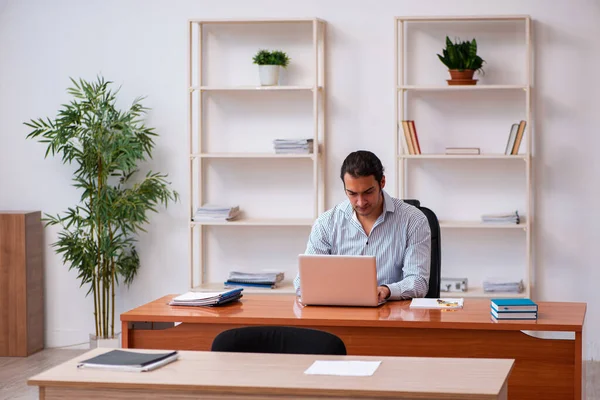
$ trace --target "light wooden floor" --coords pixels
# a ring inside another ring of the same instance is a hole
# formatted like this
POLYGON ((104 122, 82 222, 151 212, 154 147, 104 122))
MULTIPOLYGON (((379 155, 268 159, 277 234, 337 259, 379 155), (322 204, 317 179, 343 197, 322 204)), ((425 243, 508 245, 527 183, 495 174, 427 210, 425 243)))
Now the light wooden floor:
MULTIPOLYGON (((80 355, 87 350, 57 349, 47 349, 26 358, 8 357, 0 357, 0 400, 32 400, 38 398, 38 394, 37 387, 27 386, 26 381, 28 378, 53 366, 80 355)), ((600 362, 586 362, 585 368, 587 380, 586 378, 587 400, 600 399, 600 362)))

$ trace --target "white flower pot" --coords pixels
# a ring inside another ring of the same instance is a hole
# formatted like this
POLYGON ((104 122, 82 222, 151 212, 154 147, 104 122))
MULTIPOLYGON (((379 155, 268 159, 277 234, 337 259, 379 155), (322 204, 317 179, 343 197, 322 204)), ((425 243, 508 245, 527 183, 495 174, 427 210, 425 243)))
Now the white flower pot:
POLYGON ((90 339, 90 349, 99 348, 110 348, 114 349, 122 347, 121 346, 120 333, 116 333, 113 338, 105 338, 95 336, 97 335, 91 334, 89 335, 90 339))
POLYGON ((259 69, 260 83, 263 86, 274 86, 278 85, 279 78, 279 74, 280 66, 278 65, 258 65, 259 69))

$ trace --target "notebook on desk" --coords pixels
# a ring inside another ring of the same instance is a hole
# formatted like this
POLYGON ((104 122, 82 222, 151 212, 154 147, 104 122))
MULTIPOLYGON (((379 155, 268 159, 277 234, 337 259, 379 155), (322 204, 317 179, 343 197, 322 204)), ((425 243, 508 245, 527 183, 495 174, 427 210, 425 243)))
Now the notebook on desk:
POLYGON ((301 290, 301 302, 305 305, 350 306, 367 306, 374 307, 385 303, 378 301, 377 290, 377 276, 375 256, 343 255, 312 255, 300 254, 299 259, 299 271, 301 290))

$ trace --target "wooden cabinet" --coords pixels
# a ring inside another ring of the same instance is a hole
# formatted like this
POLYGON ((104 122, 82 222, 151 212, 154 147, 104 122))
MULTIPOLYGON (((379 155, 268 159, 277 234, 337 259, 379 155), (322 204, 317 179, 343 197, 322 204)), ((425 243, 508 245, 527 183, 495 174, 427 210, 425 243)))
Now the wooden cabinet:
POLYGON ((0 356, 27 356, 44 348, 43 253, 43 246, 41 212, 0 211, 0 356))

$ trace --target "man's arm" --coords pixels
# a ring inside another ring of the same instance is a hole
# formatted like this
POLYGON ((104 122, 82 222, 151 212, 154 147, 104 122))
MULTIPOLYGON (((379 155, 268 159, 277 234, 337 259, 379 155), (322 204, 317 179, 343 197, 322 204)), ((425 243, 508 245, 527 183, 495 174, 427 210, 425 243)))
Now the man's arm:
POLYGON ((390 291, 389 300, 394 300, 424 297, 428 292, 431 258, 431 232, 427 217, 424 214, 423 217, 415 221, 414 227, 409 226, 407 244, 404 256, 403 267, 403 280, 401 281, 386 285, 390 291))
MULTIPOLYGON (((318 219, 313 225, 310 236, 309 237, 305 254, 331 254, 331 246, 329 234, 325 228, 324 224, 318 219)), ((298 272, 293 282, 296 294, 299 295, 300 293, 300 277, 298 272)))

